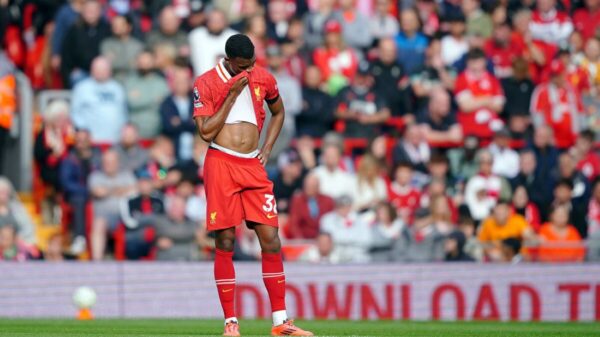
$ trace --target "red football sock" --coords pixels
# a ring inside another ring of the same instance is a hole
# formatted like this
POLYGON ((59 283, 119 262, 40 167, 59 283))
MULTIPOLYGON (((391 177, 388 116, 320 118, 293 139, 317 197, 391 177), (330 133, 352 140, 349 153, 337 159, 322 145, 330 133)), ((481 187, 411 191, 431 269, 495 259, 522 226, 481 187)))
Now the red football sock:
POLYGON ((263 280, 269 296, 272 311, 274 312, 286 309, 285 302, 285 278, 281 253, 266 253, 262 252, 262 264, 263 280))
POLYGON ((228 252, 217 249, 216 250, 214 265, 214 275, 217 287, 219 297, 222 307, 224 313, 225 319, 235 317, 234 301, 235 295, 235 272, 232 259, 233 255, 233 252, 228 252))

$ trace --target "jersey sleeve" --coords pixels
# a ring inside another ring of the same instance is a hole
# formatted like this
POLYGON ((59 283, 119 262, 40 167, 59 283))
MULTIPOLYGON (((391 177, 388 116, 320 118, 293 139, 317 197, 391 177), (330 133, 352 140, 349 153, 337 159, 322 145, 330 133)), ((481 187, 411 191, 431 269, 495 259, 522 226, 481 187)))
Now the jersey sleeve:
POLYGON ((279 97, 279 92, 276 80, 271 74, 267 74, 267 78, 265 82, 265 100, 270 104, 276 102, 276 101, 279 97))
POLYGON ((205 79, 200 77, 194 82, 193 91, 193 116, 212 116, 215 112, 214 107, 214 103, 213 98, 210 87, 205 79))

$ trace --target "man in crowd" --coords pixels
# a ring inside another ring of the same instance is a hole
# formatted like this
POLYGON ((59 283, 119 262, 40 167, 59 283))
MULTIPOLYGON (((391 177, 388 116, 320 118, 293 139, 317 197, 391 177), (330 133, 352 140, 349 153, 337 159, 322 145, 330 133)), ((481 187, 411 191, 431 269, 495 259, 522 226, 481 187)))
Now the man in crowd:
POLYGON ((342 151, 336 144, 325 144, 322 150, 322 164, 314 169, 314 173, 319 181, 320 189, 323 194, 332 198, 336 198, 345 195, 352 195, 353 191, 354 177, 353 175, 343 170, 340 166, 342 158, 342 151))
POLYGON ((322 77, 321 73, 318 67, 314 66, 310 66, 305 70, 304 83, 302 90, 302 109, 296 117, 296 135, 307 135, 313 137, 323 137, 326 133, 332 129, 334 117, 333 113, 335 100, 321 89, 322 77))
POLYGON ((158 20, 158 29, 151 31, 146 38, 146 44, 149 49, 154 49, 157 45, 165 43, 171 45, 175 48, 177 55, 188 56, 190 52, 186 33, 180 30, 181 19, 177 15, 173 6, 166 6, 161 11, 158 20))
POLYGON ((288 232, 290 238, 303 239, 312 239, 317 237, 320 229, 319 224, 324 214, 328 213, 334 209, 334 200, 331 198, 320 193, 319 181, 316 175, 313 173, 306 176, 303 183, 303 187, 301 192, 295 194, 292 199, 290 207, 290 216, 288 222, 288 232))
POLYGON ((127 75, 135 70, 135 63, 137 55, 143 51, 143 43, 131 35, 133 22, 131 16, 125 15, 116 15, 111 22, 112 32, 113 36, 103 40, 100 46, 101 54, 110 60, 115 78, 122 81, 127 75))
POLYGON ((148 151, 139 145, 139 134, 136 127, 131 124, 126 124, 121 131, 121 137, 119 143, 114 146, 113 149, 119 155, 120 170, 125 171, 135 172, 147 163, 149 158, 148 151))
POLYGON ((199 27, 190 32, 189 37, 189 42, 191 50, 190 60, 193 66, 195 75, 199 75, 209 70, 216 65, 218 59, 222 56, 226 40, 237 32, 229 27, 225 13, 218 9, 213 9, 208 14, 206 27, 199 27))

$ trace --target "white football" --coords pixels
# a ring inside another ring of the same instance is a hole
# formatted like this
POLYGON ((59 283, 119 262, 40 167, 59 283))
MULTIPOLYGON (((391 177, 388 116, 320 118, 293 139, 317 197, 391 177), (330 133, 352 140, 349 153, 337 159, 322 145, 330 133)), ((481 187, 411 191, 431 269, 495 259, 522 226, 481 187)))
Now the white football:
POLYGON ((81 286, 74 291, 73 297, 73 301, 76 306, 81 309, 87 309, 92 307, 96 302, 97 296, 94 290, 90 287, 85 286, 81 286))

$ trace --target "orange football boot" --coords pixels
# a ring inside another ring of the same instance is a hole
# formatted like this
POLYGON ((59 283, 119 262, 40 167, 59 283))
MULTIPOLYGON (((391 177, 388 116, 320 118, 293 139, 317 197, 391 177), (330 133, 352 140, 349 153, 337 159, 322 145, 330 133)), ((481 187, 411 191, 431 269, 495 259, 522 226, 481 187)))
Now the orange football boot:
POLYGON ((235 321, 231 321, 225 324, 225 326, 223 336, 241 336, 239 330, 239 326, 238 322, 235 321))
POLYGON ((272 336, 315 336, 312 332, 304 330, 294 325, 294 321, 288 318, 283 324, 273 327, 271 333, 272 336))

